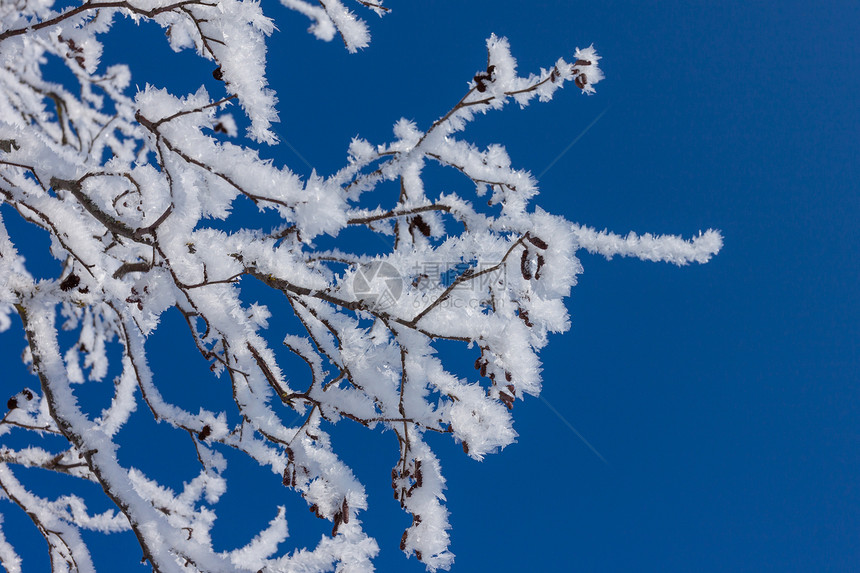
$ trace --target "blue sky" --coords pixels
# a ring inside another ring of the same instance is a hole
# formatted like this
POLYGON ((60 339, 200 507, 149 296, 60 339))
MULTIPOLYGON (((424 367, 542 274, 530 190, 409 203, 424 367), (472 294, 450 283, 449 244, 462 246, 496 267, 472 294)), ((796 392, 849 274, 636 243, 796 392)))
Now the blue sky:
MULTIPOLYGON (((312 166, 325 175, 343 165, 348 141, 355 135, 383 143, 396 119, 407 117, 424 129, 462 96, 467 82, 485 63, 484 40, 492 33, 509 37, 522 74, 533 71, 594 42, 606 77, 589 98, 570 85, 551 102, 480 117, 464 136, 478 144, 505 143, 515 165, 541 175, 539 206, 576 222, 617 231, 693 234, 713 226, 724 233, 725 249, 706 266, 683 267, 582 255, 584 272, 568 303, 573 331, 553 339, 544 354, 544 401, 533 398, 515 406, 519 442, 479 464, 465 457, 454 443, 436 442, 448 483, 456 571, 850 571, 860 562, 860 405, 858 336, 860 133, 860 41, 860 5, 855 2, 663 2, 463 1, 388 2, 393 12, 381 20, 367 13, 373 38, 370 48, 350 56, 337 41, 326 45, 304 32, 308 22, 271 1, 263 4, 280 28, 270 41, 270 81, 279 94, 282 121, 275 129, 288 145, 266 152, 305 176, 312 166), (569 425, 586 438, 605 463, 580 440, 569 425)), ((408 519, 391 498, 388 473, 397 453, 391 435, 355 436, 345 426, 334 433, 368 489, 372 509, 363 518, 380 543, 379 571, 423 571, 415 560, 405 561, 396 546, 408 519)), ((134 57, 136 83, 164 84, 165 62, 171 62, 169 83, 179 94, 204 82, 217 94, 208 63, 195 70, 196 57, 138 43, 154 38, 128 26, 122 53, 105 56, 106 63, 134 57)), ((273 492, 235 492, 221 518, 243 531, 242 519, 269 521, 271 514, 252 510, 254 501, 270 502, 273 492)), ((193 346, 168 320, 161 338, 152 342, 155 352, 193 346)), ((127 550, 134 564, 140 551, 112 541, 98 550, 104 560, 127 550)), ((20 530, 24 556, 44 552, 42 539, 20 530)), ((172 363, 164 374, 190 381, 201 368, 172 363)), ((21 339, 6 333, 0 351, 17 361, 21 339)), ((294 538, 313 540, 323 530, 299 531, 305 512, 291 524, 294 538)), ((24 369, 16 365, 9 392, 17 392, 24 369)), ((4 507, 7 523, 29 524, 4 507)), ((164 471, 165 455, 153 457, 153 471, 164 471)), ((48 565, 34 556, 30 571, 48 565)), ((300 499, 287 507, 303 511, 300 499)))

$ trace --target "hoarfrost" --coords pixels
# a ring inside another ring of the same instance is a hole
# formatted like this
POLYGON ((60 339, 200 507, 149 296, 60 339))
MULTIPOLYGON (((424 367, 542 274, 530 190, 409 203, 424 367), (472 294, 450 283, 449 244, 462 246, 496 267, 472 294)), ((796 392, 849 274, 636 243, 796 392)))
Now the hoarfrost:
MULTIPOLYGON (((17 313, 28 341, 23 357, 40 381, 39 391, 26 388, 9 397, 0 435, 50 436, 52 447, 0 447, 0 496, 21 508, 44 534, 55 566, 83 572, 95 569, 80 531, 134 532, 147 562, 157 571, 370 571, 379 547, 358 518, 368 505, 363 484, 335 450, 327 428, 339 422, 392 433, 399 444, 390 478, 395 498, 412 520, 401 539, 401 549, 435 571, 453 564, 442 465, 425 437, 449 433, 476 460, 516 441, 512 412, 518 399, 541 392, 540 349, 571 324, 563 302, 581 269, 577 250, 683 264, 708 261, 723 245, 719 232, 709 230, 687 241, 674 236, 620 235, 570 223, 533 206, 539 183, 526 169, 517 168, 502 145, 478 146, 458 137, 477 114, 551 99, 568 81, 588 95, 603 78, 593 46, 527 76, 520 75, 507 38, 488 38, 486 67, 476 71, 460 101, 427 127, 402 118, 393 127, 393 140, 375 144, 357 136, 349 146, 343 168, 330 175, 315 172, 305 179, 265 158, 238 136, 230 105, 247 115, 249 139, 274 145, 277 99, 265 78, 266 39, 276 29, 257 1, 220 0, 87 2, 56 11, 51 0, 29 0, 0 11, 0 201, 51 238, 50 254, 63 264, 57 277, 36 281, 0 219, 0 331, 9 330, 17 313), (241 452, 269 471, 333 529, 313 548, 281 549, 288 536, 287 512, 273 504, 271 521, 243 548, 212 546, 219 500, 229 486, 226 451, 241 452), (102 37, 121 16, 163 27, 173 50, 190 49, 215 64, 220 93, 179 94, 148 85, 131 97, 129 69, 118 64, 101 71, 102 37), (232 409, 211 408, 205 399, 189 408, 169 402, 148 364, 145 343, 170 311, 184 318, 191 339, 233 401, 232 409), (200 471, 175 489, 117 459, 123 432, 135 413, 152 416, 194 447, 200 471), (12 468, 41 468, 99 484, 117 509, 92 515, 81 498, 64 494, 52 500, 34 495, 12 468), (465 190, 439 192, 426 174, 428 163, 449 167, 464 176, 465 190), (440 342, 460 343, 475 361, 475 373, 452 372, 440 342), (232 213, 242 201, 279 220, 275 227, 238 225, 232 213), (112 395, 95 409, 78 401, 111 373, 112 395), (47 55, 62 60, 79 85, 64 85, 46 76, 47 55), (262 287, 289 309, 289 326, 268 302, 247 300, 262 287), (384 250, 350 239, 353 230, 393 239, 384 250), (285 353, 297 358, 300 369, 285 365, 285 353)), ((311 33, 326 41, 339 34, 351 53, 369 43, 368 24, 338 0, 281 2, 311 20, 311 33)), ((0 531, 0 562, 10 571, 21 571, 21 559, 0 531)), ((388 11, 380 2, 359 2, 379 16, 388 11)))

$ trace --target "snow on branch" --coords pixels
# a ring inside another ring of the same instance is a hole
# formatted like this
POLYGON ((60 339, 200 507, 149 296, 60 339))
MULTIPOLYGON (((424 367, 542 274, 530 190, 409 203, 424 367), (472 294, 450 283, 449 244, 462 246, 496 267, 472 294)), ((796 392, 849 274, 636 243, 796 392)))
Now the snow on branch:
MULTIPOLYGON (((476 461, 516 441, 513 412, 518 401, 542 391, 540 351, 554 334, 571 327, 564 301, 582 268, 576 250, 685 264, 708 261, 722 246, 720 233, 710 230, 688 241, 672 236, 618 235, 569 222, 534 205, 539 183, 529 171, 518 167, 501 144, 480 147, 460 137, 477 114, 551 99, 568 82, 587 95, 604 78, 593 46, 520 76, 507 39, 492 35, 461 97, 428 125, 398 120, 389 141, 374 144, 356 136, 340 171, 303 178, 259 154, 257 143, 276 144, 277 99, 266 80, 266 39, 277 30, 256 0, 127 0, 74 3, 56 11, 50 1, 22 0, 15 10, 0 9, 0 234, 0 333, 22 323, 27 344, 21 358, 36 378, 13 382, 0 425, 0 498, 18 506, 45 538, 54 564, 79 572, 96 570, 80 529, 136 537, 144 560, 156 572, 310 571, 371 571, 380 547, 359 518, 369 509, 364 484, 332 440, 331 427, 341 422, 356 432, 381 431, 393 436, 392 467, 378 468, 369 479, 391 480, 394 498, 406 515, 400 549, 434 571, 454 563, 442 465, 427 435, 451 438, 476 461), (181 94, 148 85, 131 96, 131 71, 121 64, 101 69, 102 39, 119 16, 163 27, 173 50, 192 49, 208 62, 201 72, 221 80, 216 90, 181 94), (327 530, 314 547, 287 547, 293 519, 276 501, 254 538, 225 547, 214 543, 220 499, 236 482, 226 468, 233 454, 255 461, 284 493, 299 496, 327 530), (172 380, 151 367, 147 341, 159 336, 185 336, 210 368, 212 393, 202 392, 191 405, 170 401, 172 380), (176 487, 121 455, 129 428, 148 415, 188 449, 195 470, 173 468, 176 487), (48 500, 32 492, 27 480, 30 471, 60 473, 63 480, 96 482, 114 509, 91 515, 89 499, 63 493, 48 500), (51 241, 45 256, 61 263, 46 279, 22 256, 5 223, 11 215, 51 241), (456 372, 441 343, 455 343, 474 360, 474 372, 456 372), (427 164, 451 168, 462 183, 441 191, 427 164), (248 140, 238 137, 230 106, 239 106, 249 118, 248 140), (62 61, 76 85, 57 81, 48 60, 62 61), (233 216, 241 204, 257 206, 261 218, 233 216), (181 322, 180 332, 163 333, 169 315, 181 322), (219 391, 230 397, 226 405, 213 398, 219 391)), ((368 27, 340 0, 282 0, 283 5, 312 19, 311 33, 328 41, 339 33, 350 53, 369 45, 368 27)), ((0 561, 9 571, 21 570, 21 559, 0 530, 0 561)), ((388 11, 380 2, 356 1, 380 16, 388 11)))
POLYGON ((6 539, 2 531, 3 517, 4 516, 0 515, 0 564, 6 569, 7 573, 21 573, 21 559, 15 551, 11 544, 6 539))
POLYGON ((609 259, 616 255, 634 257, 644 260, 669 262, 681 266, 694 262, 705 263, 722 249, 723 241, 721 234, 717 231, 710 229, 689 240, 673 235, 656 236, 649 233, 638 235, 632 231, 623 236, 605 230, 597 232, 594 228, 574 224, 574 235, 579 246, 593 254, 599 254, 609 259))

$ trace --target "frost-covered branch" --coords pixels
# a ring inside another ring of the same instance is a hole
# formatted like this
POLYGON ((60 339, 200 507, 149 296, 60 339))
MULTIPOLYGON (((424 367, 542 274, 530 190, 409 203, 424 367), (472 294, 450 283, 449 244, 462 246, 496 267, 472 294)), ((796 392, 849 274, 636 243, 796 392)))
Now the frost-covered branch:
MULTIPOLYGON (((265 77, 266 38, 276 29, 255 1, 216 0, 84 2, 57 10, 48 2, 22 0, 18 10, 0 10, 0 166, 0 331, 10 330, 17 315, 27 340, 23 359, 38 379, 38 391, 15 383, 0 424, 0 438, 51 439, 28 447, 0 441, 0 482, 4 498, 24 510, 48 542, 54 566, 82 572, 95 569, 79 529, 133 534, 153 571, 370 571, 379 547, 359 520, 368 503, 363 484, 334 448, 328 432, 335 423, 352 424, 356 431, 385 431, 397 437, 390 480, 396 499, 411 520, 400 546, 433 571, 453 564, 441 462, 425 438, 428 432, 448 435, 476 460, 515 441, 512 412, 517 400, 541 392, 539 352, 552 333, 570 328, 564 301, 581 269, 577 250, 680 263, 707 261, 721 246, 720 234, 710 230, 688 242, 673 236, 619 235, 574 224, 532 205, 539 184, 527 170, 516 168, 502 145, 480 148, 459 137, 478 113, 552 99, 568 81, 586 95, 604 78, 593 46, 522 77, 505 38, 489 37, 486 64, 468 82, 465 95, 427 127, 400 119, 391 141, 375 144, 356 137, 341 170, 302 178, 286 167, 260 157, 254 142, 275 144, 276 99, 265 77), (274 481, 304 499, 312 515, 332 525, 314 548, 282 549, 288 533, 287 511, 273 502, 269 520, 248 544, 220 548, 212 542, 219 500, 228 487, 225 452, 243 454, 271 472, 274 481), (150 85, 129 96, 130 72, 124 65, 100 68, 104 36, 118 16, 163 27, 173 50, 190 49, 216 65, 217 91, 176 95, 150 85), (191 406, 170 402, 164 380, 150 369, 146 343, 169 313, 181 316, 193 344, 233 403, 216 407, 203 396, 191 406), (195 469, 177 492, 116 456, 136 412, 166 425, 196 456, 195 469), (53 471, 64 479, 96 482, 116 510, 91 516, 83 500, 67 494, 50 500, 32 493, 24 479, 29 471, 53 471), (19 253, 2 219, 12 216, 51 238, 50 254, 63 270, 44 280, 19 253), (475 358, 475 373, 455 373, 439 349, 440 340, 459 342, 475 358), (428 162, 457 170, 464 186, 441 194, 424 171, 428 162), (46 76, 48 56, 60 58, 78 85, 67 85, 46 76), (244 201, 277 219, 241 220, 231 214, 244 201), (287 315, 288 326, 252 295, 262 288, 287 315), (247 115, 248 139, 239 137, 233 103, 247 115), (82 404, 81 384, 93 392, 108 386, 100 402, 82 404), (304 379, 284 356, 296 357, 304 379), (110 375, 114 384, 95 386, 110 375)), ((368 46, 369 28, 340 0, 281 2, 311 19, 311 32, 326 41, 339 34, 350 52, 368 46)), ((0 532, 0 559, 7 570, 20 570, 20 558, 0 532)), ((388 11, 380 2, 356 1, 381 16, 388 11)), ((370 479, 388 479, 389 467, 370 479)))
POLYGON ((669 262, 681 266, 692 262, 705 263, 722 248, 722 238, 719 232, 709 229, 688 241, 676 236, 655 236, 649 233, 638 235, 631 231, 625 237, 605 230, 599 232, 592 228, 574 224, 574 235, 579 246, 591 253, 600 254, 609 259, 616 255, 636 257, 643 260, 669 262))

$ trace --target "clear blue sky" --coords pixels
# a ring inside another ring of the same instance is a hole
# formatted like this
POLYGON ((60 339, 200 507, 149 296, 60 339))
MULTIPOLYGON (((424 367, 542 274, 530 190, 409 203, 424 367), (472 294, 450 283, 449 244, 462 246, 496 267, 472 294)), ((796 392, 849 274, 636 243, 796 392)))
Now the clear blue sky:
MULTIPOLYGON (((860 567, 860 307, 856 298, 860 281, 860 104, 860 5, 856 2, 515 2, 507 0, 408 2, 388 0, 393 12, 381 20, 367 13, 374 40, 364 52, 349 56, 339 43, 323 44, 306 33, 307 21, 272 2, 263 2, 280 29, 270 41, 270 81, 279 93, 282 122, 276 129, 288 145, 269 153, 303 175, 311 172, 305 161, 325 175, 343 165, 349 139, 357 134, 377 143, 389 139, 391 125, 403 115, 425 128, 460 98, 470 77, 485 65, 484 39, 492 33, 507 36, 524 74, 594 42, 607 78, 589 98, 570 85, 551 102, 492 114, 477 120, 464 136, 478 144, 505 143, 515 165, 542 174, 540 205, 573 221, 616 231, 692 234, 710 227, 722 229, 726 247, 709 265, 683 268, 623 259, 608 261, 582 253, 584 273, 569 302, 573 331, 553 339, 544 354, 545 397, 515 405, 519 442, 480 463, 465 458, 454 443, 436 442, 448 483, 456 571, 852 571, 860 567), (565 424, 573 425, 608 462, 601 461, 565 424)), ((381 545, 378 571, 423 571, 415 560, 405 561, 396 546, 409 521, 391 497, 388 472, 396 457, 396 441, 389 435, 352 437, 345 421, 335 433, 368 489, 371 505, 363 520, 381 545)), ((216 94, 209 67, 187 70, 196 57, 135 44, 131 34, 125 52, 105 59, 139 58, 134 82, 163 84, 164 62, 176 62, 175 89, 193 90, 204 80, 216 94)), ((239 533, 245 518, 266 522, 273 514, 251 508, 284 490, 232 492, 221 520, 234 522, 239 533)), ((296 540, 316 538, 324 528, 301 532, 307 514, 300 500, 287 503, 299 516, 290 526, 296 540)), ((193 348, 176 328, 178 339, 153 340, 153 349, 193 348)), ((18 356, 20 339, 5 334, 1 353, 18 356)), ((44 552, 41 538, 19 533, 34 553, 44 552)), ((192 366, 172 364, 164 372, 194 377, 192 366)), ((130 546, 130 564, 140 557, 133 545, 109 545, 101 556, 130 546)), ((3 506, 7 521, 27 525, 3 506)), ((2 387, 18 392, 18 380, 2 387)), ((170 457, 154 457, 154 469, 170 457)))

